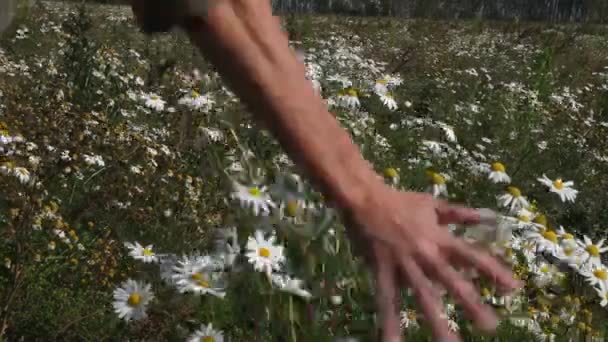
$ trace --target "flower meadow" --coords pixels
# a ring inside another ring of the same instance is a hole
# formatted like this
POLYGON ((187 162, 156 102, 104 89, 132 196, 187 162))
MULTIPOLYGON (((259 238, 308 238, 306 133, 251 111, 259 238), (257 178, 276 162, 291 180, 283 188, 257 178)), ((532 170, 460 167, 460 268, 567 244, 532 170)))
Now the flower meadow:
MULTIPOLYGON (((263 129, 180 32, 146 37, 136 28, 129 7, 37 2, 0 38, 0 259, 0 340, 47 341, 61 340, 162 341, 376 341, 377 337, 373 281, 347 236, 339 216, 308 182, 268 132, 263 129)), ((367 158, 390 185, 402 190, 431 192, 435 197, 499 212, 499 227, 450 225, 445 228, 475 244, 481 244, 509 264, 526 286, 511 296, 501 296, 472 270, 459 270, 478 285, 480 296, 502 316, 497 336, 481 336, 471 326, 457 303, 445 296, 445 313, 452 329, 469 341, 603 341, 608 327, 608 244, 605 240, 608 202, 608 31, 604 27, 513 22, 455 21, 450 22, 322 16, 289 16, 283 21, 294 48, 300 51, 310 81, 367 158)), ((408 291, 402 291, 402 330, 408 341, 429 341, 429 332, 408 291)))

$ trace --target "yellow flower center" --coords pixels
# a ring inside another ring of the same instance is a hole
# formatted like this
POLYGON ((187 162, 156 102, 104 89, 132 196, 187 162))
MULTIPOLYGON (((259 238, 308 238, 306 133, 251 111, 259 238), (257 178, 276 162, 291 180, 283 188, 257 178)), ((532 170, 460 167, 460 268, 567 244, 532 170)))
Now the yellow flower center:
POLYGON ((439 174, 437 173, 433 173, 431 177, 432 183, 437 185, 441 185, 445 184, 445 178, 439 174))
POLYGON ((565 255, 568 256, 572 256, 574 252, 574 248, 570 247, 565 247, 563 250, 565 255))
POLYGON ((540 214, 538 215, 537 215, 533 221, 538 224, 542 225, 543 226, 547 226, 547 219, 545 215, 540 214))
POLYGON ((578 322, 577 324, 577 328, 580 330, 585 330, 586 328, 586 326, 584 322, 578 322))
POLYGON ((358 95, 357 91, 353 89, 349 89, 347 92, 348 95, 353 97, 357 97, 358 95))
POLYGON ((266 258, 269 258, 271 253, 270 254, 270 250, 267 248, 261 247, 263 248, 259 248, 259 256, 266 258))
POLYGON ((510 186, 507 188, 507 192, 513 196, 513 197, 518 198, 522 196, 521 190, 516 187, 512 186, 510 186))
POLYGON ((202 280, 198 280, 200 281, 197 281, 198 286, 205 288, 209 288, 210 287, 210 283, 208 281, 202 280))
POLYGON ((411 310, 407 312, 407 318, 410 320, 416 320, 417 316, 415 311, 411 310))
POLYGON ((545 265, 544 266, 540 268, 540 271, 543 273, 549 273, 550 269, 549 266, 545 265))
POLYGON ((151 249, 149 248, 144 248, 143 251, 143 255, 146 256, 153 256, 153 253, 151 249))
POLYGON ((396 178, 398 175, 398 173, 396 169, 394 168, 388 168, 384 170, 384 176, 388 178, 396 178))
POLYGON ((383 85, 387 83, 387 80, 383 79, 381 79, 377 81, 378 84, 382 84, 383 85))
POLYGON ((287 215, 293 217, 294 217, 297 215, 299 206, 298 207, 298 203, 295 201, 289 201, 287 204, 286 209, 287 215))
POLYGON ((491 293, 489 289, 484 287, 483 289, 482 287, 481 293, 483 297, 491 296, 491 293))
POLYGON ((191 279, 197 281, 202 281, 203 279, 203 275, 200 273, 194 273, 191 275, 191 279))
POLYGON ((0 135, 7 136, 9 136, 9 134, 8 130, 4 129, 0 129, 0 135))
POLYGON ((215 342, 215 338, 211 336, 206 336, 201 338, 201 342, 215 342))
POLYGON ((520 215, 519 218, 520 221, 525 222, 530 222, 530 216, 528 215, 520 215))
POLYGON ((141 300, 140 294, 134 293, 129 296, 128 301, 127 301, 129 306, 134 307, 140 304, 141 300))
POLYGON ((595 270, 593 273, 596 278, 603 280, 607 280, 608 278, 608 272, 604 269, 597 269, 599 270, 595 270))
POLYGON ((586 247, 586 251, 592 256, 594 257, 598 257, 600 254, 599 248, 595 245, 591 244, 586 247))
POLYGON ((557 244, 558 240, 557 234, 551 230, 547 230, 543 232, 542 235, 545 239, 552 242, 553 243, 557 244))
POLYGON ((248 190, 249 194, 253 196, 258 197, 261 195, 261 191, 256 187, 253 187, 248 190))
POLYGON ((559 190, 563 189, 564 185, 562 180, 560 179, 558 179, 553 182, 554 187, 559 190))
POLYGON ((572 234, 568 233, 564 233, 562 236, 563 239, 565 240, 569 240, 574 239, 574 236, 572 234))
POLYGON ((196 90, 192 90, 191 95, 192 98, 196 98, 200 96, 200 95, 196 90))
POLYGON ((496 172, 500 172, 505 173, 506 169, 504 165, 505 164, 503 164, 499 162, 496 162, 492 164, 492 170, 496 172))
POLYGON ((150 97, 152 100, 159 100, 159 97, 155 95, 154 95, 150 97))

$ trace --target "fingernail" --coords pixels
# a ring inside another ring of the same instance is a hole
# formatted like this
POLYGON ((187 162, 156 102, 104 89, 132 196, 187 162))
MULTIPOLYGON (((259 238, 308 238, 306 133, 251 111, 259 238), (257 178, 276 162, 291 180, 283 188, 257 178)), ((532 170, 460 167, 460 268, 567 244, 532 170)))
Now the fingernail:
POLYGON ((497 217, 496 213, 492 210, 487 208, 480 208, 478 209, 480 224, 484 224, 492 226, 495 226, 497 223, 497 217))

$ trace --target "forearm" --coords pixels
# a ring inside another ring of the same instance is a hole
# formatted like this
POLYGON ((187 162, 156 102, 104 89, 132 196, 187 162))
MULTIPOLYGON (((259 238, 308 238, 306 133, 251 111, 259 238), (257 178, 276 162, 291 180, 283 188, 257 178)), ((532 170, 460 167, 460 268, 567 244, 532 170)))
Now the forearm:
POLYGON ((305 78, 304 69, 288 46, 287 37, 280 31, 280 27, 270 11, 270 6, 256 1, 226 1, 211 8, 206 22, 192 21, 186 27, 191 39, 220 71, 224 78, 259 120, 263 121, 298 165, 302 166, 320 187, 322 192, 338 205, 347 206, 364 201, 368 184, 379 181, 372 167, 363 158, 358 148, 353 144, 349 135, 339 124, 305 78))

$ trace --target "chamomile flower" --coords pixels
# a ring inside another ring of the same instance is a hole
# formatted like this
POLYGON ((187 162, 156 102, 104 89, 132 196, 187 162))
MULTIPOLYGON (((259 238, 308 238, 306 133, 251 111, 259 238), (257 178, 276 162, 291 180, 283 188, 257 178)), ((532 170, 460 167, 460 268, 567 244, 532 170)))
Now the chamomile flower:
POLYGON ((492 182, 497 183, 507 183, 507 184, 511 182, 511 178, 510 177, 506 172, 506 168, 503 163, 497 162, 496 162, 491 165, 491 172, 490 172, 488 177, 492 182))
POLYGON ((584 235, 583 237, 583 241, 577 240, 578 245, 586 251, 589 256, 589 262, 597 265, 601 265, 601 254, 608 251, 608 246, 604 248, 604 239, 600 240, 597 244, 594 244, 588 236, 584 235))
POLYGON ((260 214, 265 215, 271 211, 269 209, 277 206, 266 192, 266 188, 253 185, 248 187, 237 182, 233 182, 233 186, 234 192, 232 193, 232 197, 238 199, 243 208, 252 208, 253 212, 256 216, 260 214))
POLYGON ((547 285, 552 281, 554 277, 557 272, 556 266, 546 262, 542 261, 535 264, 533 264, 530 270, 534 277, 533 282, 539 287, 543 287, 547 285))
POLYGON ((275 286, 282 291, 292 294, 305 299, 309 299, 312 298, 312 294, 308 290, 304 289, 304 284, 303 280, 291 277, 287 275, 281 274, 271 274, 271 280, 274 286, 275 286))
POLYGON ((603 308, 604 307, 608 304, 608 283, 606 282, 601 282, 600 281, 599 286, 594 287, 601 301, 600 304, 603 308))
POLYGON ((532 212, 525 208, 522 208, 517 212, 516 223, 518 229, 524 229, 533 227, 535 224, 533 221, 534 217, 535 219, 536 214, 532 212))
POLYGON ((145 263, 153 263, 159 261, 156 255, 152 249, 153 245, 143 246, 137 242, 133 243, 125 243, 125 245, 129 250, 129 255, 135 259, 143 261, 145 263))
POLYGON ((535 228, 534 230, 525 232, 524 235, 527 239, 535 243, 538 252, 542 252, 546 251, 554 254, 560 247, 558 237, 556 233, 552 230, 543 228, 535 228))
POLYGON ((268 274, 271 274, 273 270, 276 271, 280 270, 285 261, 284 248, 283 246, 275 245, 276 237, 275 235, 271 235, 268 239, 265 239, 263 231, 259 230, 256 230, 253 237, 249 237, 246 246, 247 251, 245 255, 256 271, 264 272, 268 274))
POLYGON ((605 283, 608 279, 608 269, 603 265, 598 265, 590 264, 589 266, 579 269, 578 273, 586 278, 585 280, 591 285, 597 285, 600 283, 605 283))
POLYGON ((374 84, 373 90, 377 95, 381 95, 384 94, 388 92, 388 83, 386 79, 378 79, 374 84))
POLYGON ((385 178, 389 180, 393 185, 397 185, 399 182, 399 173, 397 169, 393 168, 386 168, 383 173, 385 178))
POLYGON ((391 92, 387 92, 382 94, 378 94, 379 97, 382 103, 390 110, 396 110, 398 107, 397 103, 393 96, 391 92))
POLYGON ((149 108, 153 109, 157 111, 163 111, 165 107, 166 102, 156 94, 155 93, 151 93, 149 94, 142 94, 141 98, 144 102, 144 105, 149 108))
POLYGON ((498 197, 498 201, 500 206, 504 207, 509 208, 511 213, 515 213, 524 208, 529 207, 529 203, 525 196, 522 195, 521 190, 513 186, 509 186, 504 194, 498 197))
POLYGON ((436 172, 430 171, 426 174, 429 176, 432 185, 431 186, 431 192, 433 195, 433 197, 445 196, 447 198, 448 194, 445 176, 442 175, 436 172))
POLYGON ((561 261, 566 263, 575 269, 577 265, 581 265, 584 260, 584 251, 577 246, 576 243, 571 243, 571 240, 562 240, 560 243, 559 248, 554 251, 553 255, 561 261))
POLYGON ((186 106, 193 110, 206 109, 210 108, 214 103, 212 99, 206 96, 200 94, 196 91, 194 89, 191 93, 185 96, 178 100, 178 104, 186 106))
POLYGON ((355 109, 359 107, 360 107, 359 95, 357 91, 358 90, 352 89, 354 88, 349 88, 344 91, 338 94, 338 104, 344 107, 351 109, 355 109))
POLYGON ((174 272, 172 276, 179 291, 183 293, 188 292, 192 292, 199 295, 204 295, 209 294, 221 298, 225 298, 224 286, 221 286, 221 279, 220 275, 217 271, 220 266, 218 261, 209 256, 185 256, 179 260, 173 268, 174 272))
POLYGON ((538 178, 537 180, 549 188, 549 191, 553 192, 559 195, 562 202, 574 202, 578 194, 578 190, 573 189, 574 181, 568 181, 564 182, 562 179, 550 180, 547 176, 543 174, 542 178, 538 178))
POLYGON ((29 182, 31 178, 30 173, 26 168, 22 167, 15 167, 13 170, 13 175, 18 179, 20 183, 25 184, 29 182))
POLYGON ((146 308, 149 303, 154 297, 151 291, 151 285, 129 279, 121 285, 123 286, 114 290, 114 299, 113 306, 115 311, 121 319, 125 319, 126 321, 137 320, 147 317, 146 308))
POLYGON ((200 329, 196 331, 188 337, 188 342, 224 342, 223 332, 219 330, 214 329, 211 322, 209 325, 201 325, 200 329))

